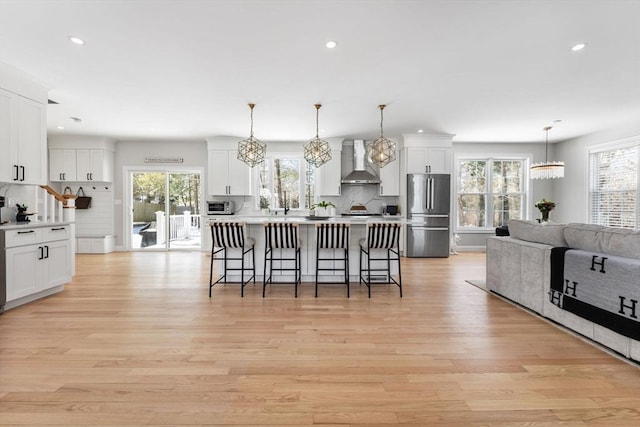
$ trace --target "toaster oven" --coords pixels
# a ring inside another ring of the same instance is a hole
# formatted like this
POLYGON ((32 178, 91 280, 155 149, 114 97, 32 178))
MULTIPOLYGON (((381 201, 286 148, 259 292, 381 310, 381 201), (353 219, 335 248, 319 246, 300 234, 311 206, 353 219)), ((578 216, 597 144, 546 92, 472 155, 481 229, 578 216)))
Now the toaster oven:
POLYGON ((235 212, 235 205, 233 201, 207 201, 208 206, 207 213, 209 215, 233 215, 235 212))

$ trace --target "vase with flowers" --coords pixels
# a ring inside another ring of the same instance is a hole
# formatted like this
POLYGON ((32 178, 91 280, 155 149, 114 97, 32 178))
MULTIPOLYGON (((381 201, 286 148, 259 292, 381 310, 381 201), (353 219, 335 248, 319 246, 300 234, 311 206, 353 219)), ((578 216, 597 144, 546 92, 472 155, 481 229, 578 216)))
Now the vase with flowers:
POLYGON ((534 206, 540 211, 541 215, 541 219, 537 221, 541 223, 549 222, 549 214, 556 206, 555 202, 543 198, 543 199, 537 202, 534 206))

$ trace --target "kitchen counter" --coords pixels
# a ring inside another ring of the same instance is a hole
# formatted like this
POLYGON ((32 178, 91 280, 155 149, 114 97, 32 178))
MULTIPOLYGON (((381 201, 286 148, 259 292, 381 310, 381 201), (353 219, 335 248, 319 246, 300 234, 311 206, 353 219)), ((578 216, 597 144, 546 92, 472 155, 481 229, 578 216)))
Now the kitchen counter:
MULTIPOLYGON (((269 221, 278 222, 290 222, 300 224, 299 236, 302 241, 301 251, 302 267, 302 282, 315 281, 316 237, 315 223, 348 222, 351 226, 349 245, 350 271, 350 281, 358 283, 359 277, 359 240, 367 235, 365 225, 370 222, 386 221, 407 224, 406 220, 400 216, 368 216, 364 217, 342 216, 330 217, 326 219, 322 219, 304 216, 279 215, 261 216, 221 215, 221 216, 208 216, 209 221, 241 221, 246 223, 248 236, 256 239, 256 280, 262 280, 264 261, 265 240, 263 224, 269 221)), ((335 275, 342 275, 342 272, 320 271, 320 281, 335 281, 335 275)), ((236 277, 229 272, 229 281, 240 281, 239 273, 236 277)), ((285 281, 292 281, 294 276, 280 278, 285 281)), ((219 262, 217 271, 221 271, 222 261, 219 262)), ((324 252, 323 257, 328 256, 324 252)))
POLYGON ((250 215, 246 216, 240 215, 229 215, 225 216, 222 215, 218 216, 208 216, 209 221, 241 221, 247 224, 263 224, 267 222, 295 222, 303 224, 314 224, 320 222, 347 222, 353 224, 366 224, 367 222, 390 221, 405 223, 405 220, 399 215, 393 216, 389 215, 381 216, 346 216, 324 217, 302 216, 287 215, 285 216, 279 215, 257 216, 250 215))

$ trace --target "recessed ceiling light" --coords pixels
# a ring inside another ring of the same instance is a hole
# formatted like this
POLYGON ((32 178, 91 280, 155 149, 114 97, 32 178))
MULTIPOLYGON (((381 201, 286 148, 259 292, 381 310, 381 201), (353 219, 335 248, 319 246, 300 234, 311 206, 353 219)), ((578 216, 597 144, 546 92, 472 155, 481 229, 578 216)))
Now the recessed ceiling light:
POLYGON ((337 42, 333 41, 329 41, 326 43, 326 47, 330 49, 332 49, 336 47, 337 46, 337 42))
POLYGON ((425 131, 422 129, 417 130, 418 133, 422 133, 425 131))
POLYGON ((579 43, 575 45, 570 49, 575 52, 575 51, 579 51, 585 48, 586 46, 586 44, 584 43, 579 43))
POLYGON ((62 130, 64 130, 64 127, 62 126, 57 126, 57 129, 62 130))
POLYGON ((69 36, 69 40, 73 43, 79 45, 83 45, 85 41, 80 38, 73 36, 69 36))

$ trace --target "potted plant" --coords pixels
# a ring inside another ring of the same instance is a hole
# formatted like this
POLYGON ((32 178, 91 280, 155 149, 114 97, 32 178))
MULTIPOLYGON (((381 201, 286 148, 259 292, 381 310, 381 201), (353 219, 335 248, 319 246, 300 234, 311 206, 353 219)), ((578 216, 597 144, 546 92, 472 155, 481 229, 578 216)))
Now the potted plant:
POLYGON ((543 199, 538 202, 534 205, 541 213, 541 218, 537 221, 541 223, 549 222, 549 213, 554 209, 556 205, 554 201, 547 200, 543 198, 543 199))
POLYGON ((315 212, 315 216, 331 216, 335 214, 335 206, 332 202, 322 201, 312 206, 312 208, 315 212))

